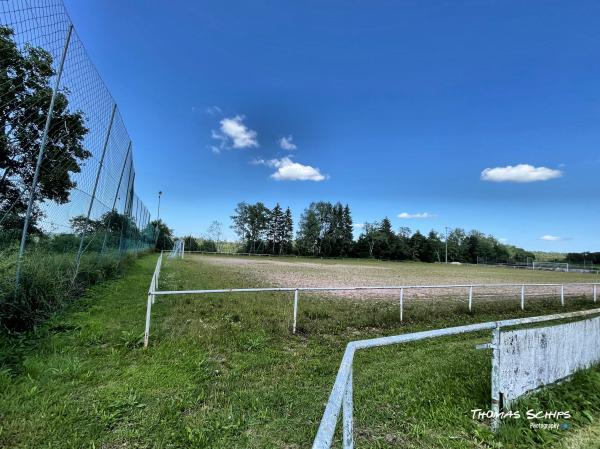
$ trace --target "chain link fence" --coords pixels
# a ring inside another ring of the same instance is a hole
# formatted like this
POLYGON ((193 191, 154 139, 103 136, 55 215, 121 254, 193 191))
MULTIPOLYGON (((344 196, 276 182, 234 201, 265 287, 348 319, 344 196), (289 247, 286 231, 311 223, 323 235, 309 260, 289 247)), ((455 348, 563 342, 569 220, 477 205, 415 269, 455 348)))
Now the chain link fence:
POLYGON ((5 328, 25 328, 57 308, 68 297, 117 270, 127 256, 153 247, 155 234, 148 210, 135 193, 135 174, 132 143, 117 105, 88 55, 61 0, 9 0, 0 2, 0 307, 1 326, 5 328))

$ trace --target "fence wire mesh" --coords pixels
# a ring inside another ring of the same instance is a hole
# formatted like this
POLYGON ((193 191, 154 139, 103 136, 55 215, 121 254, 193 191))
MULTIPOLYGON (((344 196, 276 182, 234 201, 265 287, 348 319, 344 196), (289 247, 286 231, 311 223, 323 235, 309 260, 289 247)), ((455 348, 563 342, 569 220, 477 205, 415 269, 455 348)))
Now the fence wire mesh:
MULTIPOLYGON (((154 243, 154 234, 149 211, 136 194, 132 143, 120 111, 85 49, 61 0, 0 0, 0 280, 1 302, 15 310, 36 308, 19 300, 19 290, 33 287, 33 277, 40 276, 40 265, 47 265, 54 276, 70 280, 72 286, 82 275, 101 271, 108 265, 117 263, 129 253, 149 249, 154 243)), ((5 321, 12 317, 0 314, 5 321)))

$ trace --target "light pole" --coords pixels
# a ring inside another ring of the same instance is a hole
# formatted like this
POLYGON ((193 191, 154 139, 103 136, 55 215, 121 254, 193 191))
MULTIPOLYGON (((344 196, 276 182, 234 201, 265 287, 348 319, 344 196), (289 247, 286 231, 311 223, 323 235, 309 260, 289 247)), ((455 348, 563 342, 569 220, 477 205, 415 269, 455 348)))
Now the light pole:
MULTIPOLYGON (((163 192, 159 190, 158 195, 158 203, 157 212, 156 227, 155 231, 156 235, 155 240, 155 246, 157 245, 160 232, 160 205, 161 197, 163 192)), ((163 247, 164 245, 164 237, 163 239, 163 247)))
POLYGON ((163 192, 161 191, 159 191, 158 194, 158 203, 157 216, 157 220, 159 220, 160 216, 160 205, 161 197, 163 192))

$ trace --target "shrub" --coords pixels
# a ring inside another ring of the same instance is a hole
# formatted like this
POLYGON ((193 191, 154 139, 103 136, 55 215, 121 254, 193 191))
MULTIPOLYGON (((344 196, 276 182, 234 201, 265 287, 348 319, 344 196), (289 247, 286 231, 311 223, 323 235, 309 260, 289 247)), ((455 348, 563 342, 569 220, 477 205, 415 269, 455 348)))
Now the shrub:
POLYGON ((0 251, 0 329, 5 332, 16 332, 28 330, 60 309, 70 300, 79 296, 89 287, 106 279, 119 275, 132 260, 132 255, 124 256, 117 251, 107 252, 101 256, 97 253, 84 254, 81 259, 78 273, 75 279, 75 257, 73 252, 58 253, 48 251, 41 245, 34 250, 29 250, 23 260, 19 288, 15 282, 17 253, 15 249, 0 251))

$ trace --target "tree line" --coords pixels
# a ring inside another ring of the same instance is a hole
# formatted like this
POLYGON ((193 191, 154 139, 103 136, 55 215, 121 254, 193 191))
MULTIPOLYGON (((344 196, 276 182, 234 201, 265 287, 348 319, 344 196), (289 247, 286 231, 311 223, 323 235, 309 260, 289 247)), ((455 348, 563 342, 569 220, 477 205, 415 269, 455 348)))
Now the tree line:
POLYGON ((233 229, 242 243, 241 252, 269 254, 323 257, 350 257, 392 260, 410 260, 426 262, 447 262, 475 263, 504 263, 525 262, 536 257, 533 253, 517 247, 503 243, 493 236, 474 230, 468 232, 460 228, 453 229, 446 235, 441 235, 433 229, 427 235, 404 226, 395 231, 389 219, 354 225, 349 204, 322 202, 312 202, 301 214, 294 239, 294 226, 290 207, 283 210, 278 202, 271 210, 261 202, 251 204, 240 202, 231 217, 233 229), (361 234, 355 240, 354 227, 361 228, 361 234))

